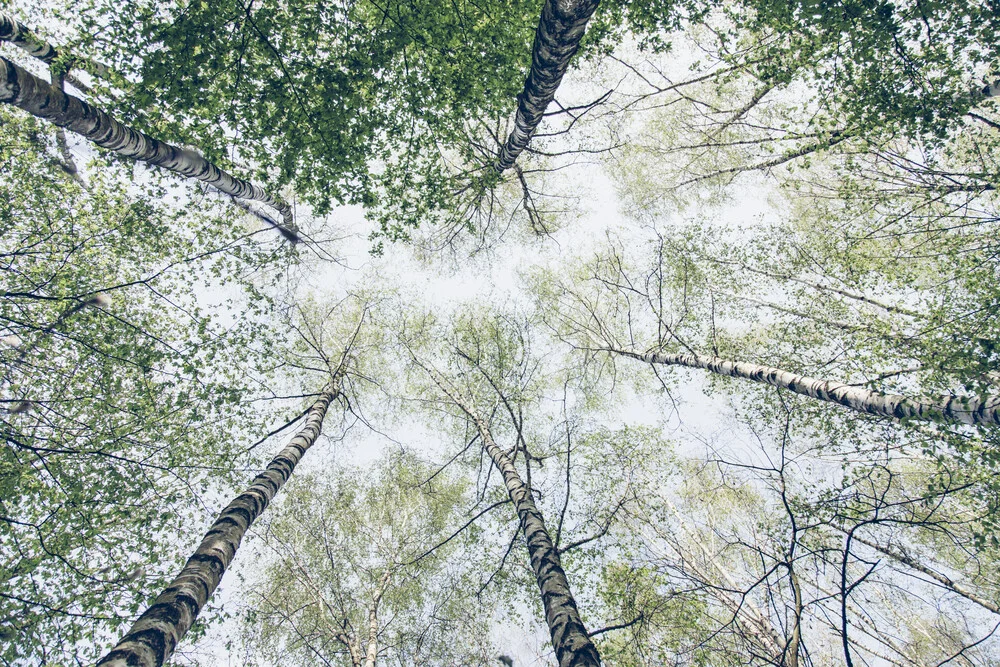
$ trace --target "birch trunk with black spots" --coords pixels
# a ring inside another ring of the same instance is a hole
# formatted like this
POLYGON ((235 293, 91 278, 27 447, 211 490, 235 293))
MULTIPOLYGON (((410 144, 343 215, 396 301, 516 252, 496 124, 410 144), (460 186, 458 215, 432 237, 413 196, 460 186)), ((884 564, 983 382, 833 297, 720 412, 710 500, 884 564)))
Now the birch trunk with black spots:
POLYGON ((531 566, 541 593, 547 622, 559 667, 587 667, 600 665, 600 657, 581 619, 557 550, 549 535, 542 515, 535 504, 531 493, 524 483, 508 455, 495 443, 485 425, 479 424, 486 451, 502 476, 510 498, 516 508, 527 545, 531 566))
POLYGON ((487 453, 502 476, 509 496, 516 508, 527 545, 531 567, 540 590, 547 623, 559 667, 595 667, 601 665, 600 656, 582 621, 557 549, 551 540, 541 513, 535 504, 531 493, 521 478, 509 456, 495 443, 485 421, 450 388, 435 370, 425 367, 436 383, 463 412, 475 423, 487 453))
POLYGON ((573 56, 577 51, 588 22, 599 4, 598 0, 545 0, 533 43, 531 68, 523 90, 519 96, 515 124, 493 167, 499 174, 511 168, 534 134, 548 106, 552 101, 573 56))
POLYGON ((216 166, 197 153, 160 141, 120 123, 104 112, 33 75, 5 58, 0 57, 0 101, 14 105, 35 116, 79 134, 99 146, 121 155, 164 168, 184 176, 200 180, 233 197, 258 201, 273 207, 281 213, 284 224, 276 226, 283 236, 293 242, 298 240, 290 206, 281 198, 268 193, 253 183, 236 178, 216 166))
POLYGON ((9 42, 24 50, 30 55, 48 64, 53 63, 58 56, 57 50, 50 44, 34 35, 32 31, 8 14, 0 11, 0 40, 9 42))
POLYGON ((842 383, 814 378, 763 365, 722 359, 718 357, 688 354, 642 353, 627 350, 607 349, 611 352, 652 364, 683 366, 702 369, 721 375, 740 378, 771 385, 805 396, 838 404, 860 412, 902 419, 971 424, 1000 424, 1000 397, 978 397, 944 396, 937 399, 913 398, 898 394, 884 393, 842 383))
POLYGON ((314 445, 321 431, 323 421, 329 406, 339 393, 340 381, 339 377, 323 391, 308 413, 305 425, 256 478, 248 489, 231 502, 220 514, 180 573, 139 618, 115 647, 98 663, 98 667, 160 667, 171 655, 217 587, 234 557, 247 530, 262 513, 288 479, 307 450, 314 445))
MULTIPOLYGON (((33 57, 49 65, 53 68, 54 73, 60 53, 54 46, 37 36, 26 26, 7 13, 0 11, 0 41, 6 41, 17 46, 33 57)), ((83 58, 73 55, 62 64, 65 69, 76 66, 96 76, 108 78, 112 71, 108 66, 88 58, 83 58)), ((69 73, 58 75, 65 76, 66 80, 82 90, 86 90, 87 86, 69 73)))

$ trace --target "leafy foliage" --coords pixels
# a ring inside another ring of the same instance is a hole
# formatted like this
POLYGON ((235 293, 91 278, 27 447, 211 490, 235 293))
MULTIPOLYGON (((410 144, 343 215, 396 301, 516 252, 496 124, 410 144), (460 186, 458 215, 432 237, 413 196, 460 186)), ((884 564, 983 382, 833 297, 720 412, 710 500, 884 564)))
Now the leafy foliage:
POLYGON ((283 252, 254 243, 238 223, 193 204, 180 210, 163 201, 164 186, 156 183, 129 193, 119 187, 123 175, 110 166, 82 183, 72 180, 50 129, 3 111, 8 143, 3 149, 0 207, 4 296, 0 309, 3 334, 3 447, 0 453, 2 576, 0 623, 4 628, 3 657, 8 663, 28 660, 59 661, 128 621, 149 598, 154 586, 177 564, 166 535, 186 536, 200 518, 193 501, 231 479, 239 435, 253 430, 258 415, 246 401, 254 394, 247 376, 267 377, 265 358, 276 350, 276 341, 254 320, 272 309, 261 288, 242 276, 283 258, 283 252), (222 308, 203 305, 191 292, 215 285, 232 290, 222 308), (226 306, 242 311, 242 321, 232 321, 226 306))

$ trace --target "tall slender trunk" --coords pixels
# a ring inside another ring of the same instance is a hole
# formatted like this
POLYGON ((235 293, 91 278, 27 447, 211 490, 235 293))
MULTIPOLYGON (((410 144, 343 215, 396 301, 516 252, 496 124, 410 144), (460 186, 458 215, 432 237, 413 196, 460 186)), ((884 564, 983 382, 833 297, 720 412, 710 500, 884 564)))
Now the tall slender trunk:
POLYGON ((995 614, 1000 614, 1000 605, 979 595, 968 587, 930 568, 901 550, 894 550, 888 547, 880 545, 874 541, 865 539, 854 535, 853 539, 929 577, 939 584, 995 614))
POLYGON ((738 261, 720 259, 713 257, 705 257, 708 261, 723 265, 734 265, 746 271, 780 280, 796 282, 820 291, 835 293, 850 299, 869 304, 888 312, 900 314, 912 317, 921 317, 921 313, 905 307, 886 303, 859 293, 812 281, 795 276, 793 274, 757 268, 738 261))
POLYGON ((391 571, 386 571, 381 579, 380 586, 374 595, 372 603, 369 608, 369 631, 365 667, 376 667, 376 663, 378 652, 378 610, 382 599, 389 586, 391 578, 391 571))
POLYGON ((641 353, 608 348, 607 351, 640 360, 650 364, 675 365, 704 369, 720 375, 742 378, 782 388, 801 395, 839 404, 859 412, 904 419, 973 424, 1000 424, 1000 397, 974 397, 944 396, 939 399, 916 399, 897 394, 884 393, 796 374, 776 368, 745 362, 726 360, 718 357, 688 354, 641 353))
MULTIPOLYGON (((29 28, 18 21, 10 15, 0 10, 0 41, 7 41, 19 47, 33 57, 51 66, 55 64, 61 54, 54 46, 34 34, 29 28)), ((106 78, 112 73, 108 66, 88 58, 81 58, 74 55, 67 65, 80 64, 84 65, 83 69, 91 73, 106 78)), ((84 88, 83 84, 74 78, 69 77, 70 82, 79 87, 84 88)))
POLYGON ((798 657, 801 644, 801 627, 803 607, 803 603, 801 589, 796 573, 790 566, 789 571, 789 581, 793 592, 794 608, 793 628, 789 638, 785 645, 784 656, 784 663, 786 667, 798 667, 799 663, 798 657))
POLYGON ((600 665, 600 656, 582 621, 566 575, 562 568, 558 550, 553 543, 546 528, 543 517, 535 504, 531 493, 520 477, 512 461, 496 443, 483 419, 454 392, 437 372, 425 366, 435 382, 475 423, 493 464, 502 476, 510 498, 515 506, 526 541, 532 570, 541 593, 546 619, 559 667, 596 667, 600 665))
POLYGON ((212 525, 199 546, 180 573, 139 618, 115 647, 97 663, 99 667, 160 667, 172 654, 176 646, 193 624, 200 610, 218 586, 225 571, 233 559, 246 532, 289 478, 303 455, 317 440, 329 405, 340 392, 340 378, 339 374, 323 392, 308 413, 305 426, 254 480, 250 487, 227 506, 212 525))
POLYGON ((259 201, 277 209, 283 217, 284 225, 277 225, 277 229, 290 241, 298 241, 290 205, 281 198, 268 193, 253 183, 236 178, 216 166, 197 153, 162 142, 117 121, 102 111, 31 74, 5 58, 0 57, 0 102, 10 103, 36 116, 77 133, 99 146, 113 151, 120 155, 165 168, 176 173, 203 181, 225 193, 239 198, 259 201))
POLYGON ((542 118, 547 107, 552 101, 573 56, 577 51, 588 22, 599 4, 599 0, 545 0, 532 49, 532 65, 522 93, 518 97, 518 107, 514 126, 493 167, 499 174, 510 168, 528 144, 542 118))
POLYGON ((724 563, 716 553, 695 531, 666 494, 660 496, 677 520, 681 530, 688 541, 694 544, 701 553, 705 563, 725 579, 726 586, 715 586, 709 573, 704 572, 693 556, 685 551, 678 540, 670 539, 657 523, 646 517, 646 523, 657 537, 665 540, 680 558, 684 568, 693 572, 721 604, 729 609, 735 621, 751 636, 765 654, 775 655, 782 654, 786 649, 786 644, 776 631, 772 622, 747 596, 739 593, 742 589, 731 572, 731 563, 724 563))

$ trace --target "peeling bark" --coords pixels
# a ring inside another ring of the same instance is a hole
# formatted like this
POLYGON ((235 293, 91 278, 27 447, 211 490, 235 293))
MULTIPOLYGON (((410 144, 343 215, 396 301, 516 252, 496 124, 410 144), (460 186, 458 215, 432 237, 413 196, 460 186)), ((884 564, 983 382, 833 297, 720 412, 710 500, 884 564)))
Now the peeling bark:
POLYGON ((531 567, 540 590, 547 623, 559 667, 597 667, 601 664, 599 654, 581 618, 560 559, 559 552, 551 540, 542 515, 535 504, 530 491, 521 478, 509 456, 495 443, 486 423, 450 389, 436 371, 425 367, 438 385, 476 424, 488 455, 502 476, 510 498, 516 508, 527 545, 531 567))
POLYGON ((493 166, 499 174, 512 167, 520 154, 527 146, 549 105, 552 101, 573 56, 577 51, 588 22, 599 4, 598 0, 545 0, 532 49, 532 65, 523 90, 518 97, 518 107, 514 127, 493 166))
POLYGON ((782 388, 804 396, 839 404, 859 412, 904 419, 971 424, 1000 424, 1000 397, 985 396, 981 397, 945 396, 938 399, 916 399, 897 394, 884 393, 796 374, 772 367, 693 354, 640 353, 624 350, 608 349, 608 351, 652 364, 675 365, 704 369, 717 374, 746 379, 782 388))
POLYGON ((250 487, 235 499, 223 510, 181 572, 140 617, 115 647, 98 663, 98 667, 160 667, 171 655, 221 581, 223 575, 235 556, 244 535, 289 478, 303 455, 317 441, 328 406, 340 392, 339 376, 321 395, 309 411, 305 426, 254 480, 250 487))
POLYGON ((257 185, 234 177, 216 166, 197 153, 162 142, 122 124, 104 112, 31 74, 7 59, 0 57, 0 101, 12 104, 35 116, 79 134, 97 145, 121 155, 164 168, 184 176, 200 180, 227 194, 238 198, 259 201, 275 208, 281 213, 284 224, 276 226, 284 237, 293 242, 298 240, 291 209, 287 202, 266 192, 257 185))

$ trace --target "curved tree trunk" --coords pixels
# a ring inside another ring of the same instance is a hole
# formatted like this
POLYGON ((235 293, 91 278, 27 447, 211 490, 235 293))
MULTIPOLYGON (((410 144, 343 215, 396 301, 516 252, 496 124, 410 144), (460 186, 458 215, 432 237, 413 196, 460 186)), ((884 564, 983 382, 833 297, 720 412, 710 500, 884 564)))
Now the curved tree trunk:
POLYGON ((122 124, 102 111, 31 74, 5 58, 0 57, 0 102, 7 102, 41 118, 77 133, 99 146, 113 151, 120 155, 165 168, 176 173, 203 181, 223 192, 238 198, 258 201, 276 208, 283 217, 284 225, 275 225, 284 237, 293 242, 298 240, 290 206, 280 197, 273 196, 255 184, 234 177, 216 166, 197 153, 162 142, 122 124))
POLYGON ((244 535, 289 478, 303 455, 317 441, 328 406, 339 393, 340 380, 338 376, 324 391, 309 411, 305 426, 254 480, 250 487, 236 498, 223 510, 181 572, 140 617, 115 647, 98 663, 98 667, 160 667, 172 654, 176 646, 193 624, 200 610, 218 586, 224 573, 234 557, 244 535))
POLYGON ((545 0, 532 49, 532 65, 522 93, 518 96, 518 107, 514 126, 493 167, 499 174, 512 167, 517 158, 526 147, 540 122, 548 105, 552 101, 573 56, 578 48, 588 22, 599 4, 598 0, 545 0))
POLYGON ((510 499, 514 503, 527 544, 531 566, 541 593, 546 619, 559 667, 599 667, 600 656, 583 623, 560 560, 559 552, 551 540, 542 515, 535 504, 531 492, 524 483, 510 458, 494 441, 486 423, 448 387, 437 372, 425 366, 435 382, 464 413, 475 422, 488 454, 503 477, 510 499))
POLYGON ((973 424, 1000 424, 1000 397, 973 397, 945 396, 938 399, 915 399, 897 394, 889 394, 796 374, 776 368, 745 362, 727 360, 716 357, 687 354, 639 353, 625 350, 607 349, 611 352, 653 364, 676 365, 703 369, 722 375, 741 378, 786 389, 798 394, 839 404, 860 412, 904 419, 973 424))

